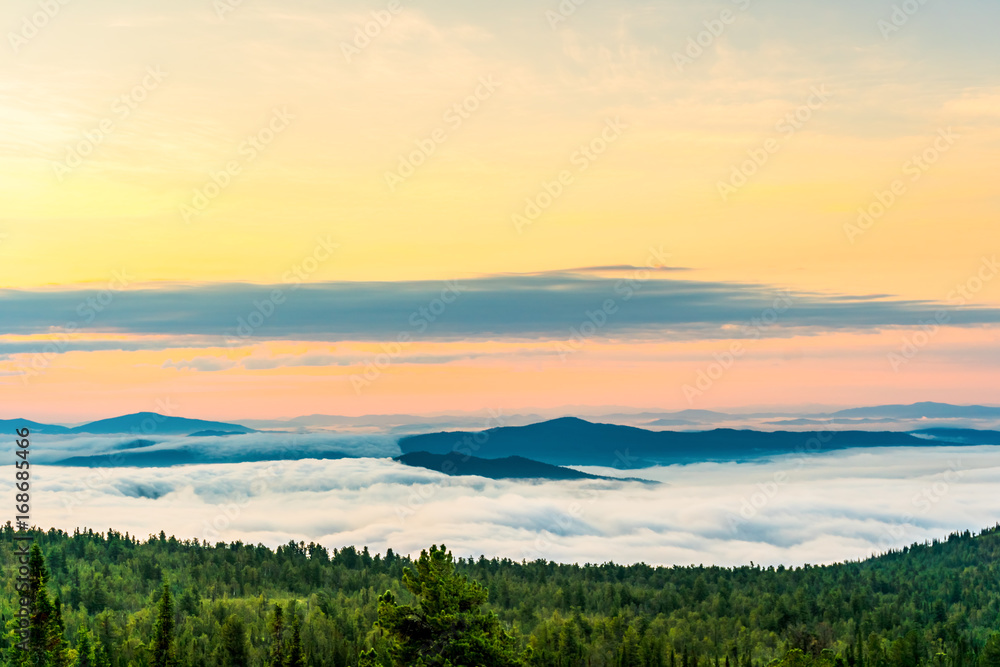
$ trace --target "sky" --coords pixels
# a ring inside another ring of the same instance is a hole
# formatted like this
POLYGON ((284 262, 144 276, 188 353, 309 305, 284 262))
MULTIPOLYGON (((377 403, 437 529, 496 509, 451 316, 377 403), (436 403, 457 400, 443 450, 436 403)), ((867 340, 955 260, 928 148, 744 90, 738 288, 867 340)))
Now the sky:
POLYGON ((675 409, 813 405, 846 406, 930 400, 998 405, 1000 293, 995 165, 1000 154, 1000 46, 993 33, 1000 11, 996 2, 789 1, 649 2, 606 0, 489 3, 184 0, 138 3, 10 0, 0 12, 0 416, 72 423, 175 404, 184 416, 232 420, 303 415, 546 409, 572 405, 675 409))

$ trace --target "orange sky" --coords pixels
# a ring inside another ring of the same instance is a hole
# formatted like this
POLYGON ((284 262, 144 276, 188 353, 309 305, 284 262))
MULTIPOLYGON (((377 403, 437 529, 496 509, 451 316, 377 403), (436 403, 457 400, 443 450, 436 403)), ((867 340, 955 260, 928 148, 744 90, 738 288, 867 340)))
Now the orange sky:
MULTIPOLYGON (((592 3, 553 26, 538 3, 514 2, 503 7, 406 6, 365 46, 346 58, 344 46, 371 18, 371 6, 350 2, 291 8, 272 0, 246 4, 221 17, 204 0, 131 8, 99 0, 63 6, 45 27, 0 51, 0 290, 78 290, 96 295, 124 271, 129 278, 123 288, 244 282, 280 286, 290 274, 305 282, 448 280, 598 266, 645 265, 649 247, 663 248, 688 280, 811 293, 947 303, 955 286, 972 280, 1000 243, 994 166, 1000 157, 996 40, 969 8, 925 7, 904 30, 885 36, 877 27, 892 3, 804 3, 795 11, 749 3, 592 3), (675 58, 723 7, 734 9, 736 20, 681 69, 675 58)), ((113 328, 97 316, 83 331, 88 340, 135 342, 126 350, 57 350, 36 378, 24 376, 61 320, 35 326, 29 339, 5 318, 0 294, 0 415, 76 420, 148 409, 158 399, 172 397, 192 416, 228 418, 546 407, 574 404, 675 408, 816 403, 846 405, 914 400, 1000 403, 994 374, 996 327, 944 327, 897 372, 887 360, 917 330, 877 325, 787 332, 747 342, 747 352, 711 389, 691 399, 683 391, 733 340, 653 340, 622 334, 594 341, 564 363, 552 350, 560 336, 422 337, 360 393, 352 381, 378 351, 378 339, 331 340, 304 334, 221 349, 215 340, 185 340, 165 330, 161 341, 113 328), (311 364, 248 369, 246 361, 315 356, 311 364)), ((0 21, 18 36, 36 4, 13 1, 0 10, 0 21)), ((989 277, 963 306, 1000 306, 1000 282, 989 277)))

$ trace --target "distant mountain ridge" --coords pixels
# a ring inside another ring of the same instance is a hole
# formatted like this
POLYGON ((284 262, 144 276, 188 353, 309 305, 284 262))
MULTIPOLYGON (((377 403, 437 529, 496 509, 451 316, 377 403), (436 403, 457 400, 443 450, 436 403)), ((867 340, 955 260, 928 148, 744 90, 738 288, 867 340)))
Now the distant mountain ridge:
POLYGON ((70 428, 63 426, 44 424, 24 419, 10 419, 8 420, 0 420, 0 433, 7 434, 11 434, 21 429, 28 428, 31 433, 50 434, 58 435, 61 434, 68 434, 72 432, 70 428))
POLYGON ((519 456, 514 456, 497 459, 486 459, 466 456, 452 452, 447 454, 433 454, 426 452, 412 452, 393 459, 408 466, 424 468, 452 476, 462 476, 469 475, 497 479, 591 480, 620 481, 638 481, 648 483, 646 480, 626 479, 594 475, 564 467, 552 465, 519 456))
POLYGON ((991 407, 978 405, 958 406, 950 404, 934 402, 920 402, 908 405, 889 405, 844 409, 831 414, 836 417, 885 417, 899 419, 949 418, 996 419, 1000 418, 1000 407, 991 407))
MULTIPOLYGON (((76 427, 40 423, 25 419, 0 420, 0 432, 9 432, 26 427, 39 434, 140 434, 186 435, 209 431, 220 433, 246 433, 259 432, 254 428, 347 428, 371 426, 381 426, 389 432, 417 433, 432 428, 473 429, 487 420, 483 415, 424 416, 403 414, 358 416, 311 415, 285 420, 243 420, 249 425, 173 417, 150 412, 142 412, 96 421, 76 427)), ((962 406, 936 402, 919 402, 907 405, 888 405, 852 408, 822 413, 757 412, 744 414, 694 409, 655 412, 615 413, 585 418, 613 424, 628 423, 646 427, 683 427, 687 429, 751 421, 755 419, 779 419, 761 424, 777 426, 843 425, 889 423, 894 420, 907 422, 910 429, 916 426, 913 421, 928 419, 1000 420, 1000 407, 973 405, 962 406)), ((505 415, 505 422, 511 426, 526 426, 545 422, 546 418, 536 414, 505 415)))
POLYGON ((163 435, 186 435, 202 431, 208 431, 243 434, 257 432, 253 429, 237 424, 169 416, 151 412, 141 412, 97 421, 71 428, 62 426, 43 424, 24 419, 0 420, 0 428, 12 431, 26 427, 34 433, 64 435, 81 434, 109 435, 120 434, 163 435))
POLYGON ((398 443, 404 454, 419 451, 442 454, 454 451, 489 458, 520 456, 555 465, 592 465, 632 469, 661 464, 719 460, 743 460, 760 456, 829 451, 854 447, 888 447, 899 446, 924 447, 945 444, 993 444, 994 431, 932 429, 925 433, 853 431, 821 431, 805 432, 716 429, 705 431, 652 431, 634 427, 593 423, 575 418, 561 418, 527 426, 494 428, 479 433, 463 432, 444 432, 404 437, 398 443))

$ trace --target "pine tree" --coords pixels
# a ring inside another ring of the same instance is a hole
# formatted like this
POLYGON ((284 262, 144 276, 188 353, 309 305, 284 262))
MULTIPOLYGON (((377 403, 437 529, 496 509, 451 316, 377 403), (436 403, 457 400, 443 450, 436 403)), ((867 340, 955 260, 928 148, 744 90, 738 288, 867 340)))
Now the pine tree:
POLYGON ((419 600, 416 608, 397 604, 392 592, 386 592, 379 600, 377 626, 383 629, 393 641, 390 653, 396 665, 408 667, 422 667, 426 665, 476 665, 480 667, 518 667, 524 664, 516 640, 501 627, 499 619, 494 613, 480 610, 489 597, 485 588, 456 573, 453 555, 443 546, 431 546, 430 552, 422 551, 413 571, 407 567, 403 572, 403 585, 419 600))
POLYGON ((96 657, 90 631, 85 626, 81 626, 78 631, 77 638, 77 658, 74 667, 96 667, 96 657))
POLYGON ((65 624, 62 617, 62 606, 60 601, 58 597, 54 601, 52 615, 48 630, 47 650, 51 667, 69 667, 69 645, 65 637, 65 624))
POLYGON ((49 574, 40 548, 37 544, 33 544, 29 558, 29 592, 28 596, 32 611, 29 625, 30 633, 28 643, 27 664, 40 667, 47 667, 49 663, 50 626, 52 622, 53 608, 46 589, 49 574))
POLYGON ((173 646, 174 612, 169 583, 164 580, 162 594, 158 605, 156 622, 154 628, 154 636, 150 645, 151 663, 154 667, 172 667, 174 663, 173 646))
POLYGON ((271 645, 269 659, 269 667, 283 667, 285 661, 284 642, 284 620, 282 608, 276 603, 270 625, 271 645))
POLYGON ((289 602, 286 616, 291 617, 291 633, 285 649, 285 667, 304 667, 305 662, 301 642, 300 621, 296 610, 294 601, 289 602))
POLYGON ((1000 633, 993 633, 988 640, 979 658, 980 663, 980 667, 1000 667, 1000 633))
POLYGON ((248 650, 244 623, 236 615, 230 615, 223 624, 219 639, 220 643, 216 651, 215 663, 217 667, 246 667, 248 663, 248 650))
POLYGON ((94 657, 94 667, 111 667, 111 659, 106 647, 99 639, 95 644, 94 657))
POLYGON ((629 627, 623 638, 618 661, 619 667, 640 667, 642 663, 639 648, 639 637, 638 633, 634 627, 629 627))

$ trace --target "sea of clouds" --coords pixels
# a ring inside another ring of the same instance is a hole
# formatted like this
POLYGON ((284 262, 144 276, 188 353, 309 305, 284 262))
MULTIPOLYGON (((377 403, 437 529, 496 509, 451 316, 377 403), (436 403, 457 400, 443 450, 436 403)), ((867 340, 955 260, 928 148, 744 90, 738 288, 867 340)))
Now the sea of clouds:
POLYGON ((103 456, 170 451, 177 452, 189 452, 205 463, 235 463, 281 459, 359 457, 392 457, 400 454, 396 436, 376 434, 350 434, 326 432, 292 433, 259 432, 232 436, 215 436, 203 437, 130 434, 114 435, 80 435, 76 436, 32 434, 33 455, 38 463, 52 464, 78 457, 103 456))
MULTIPOLYGON (((43 527, 113 529, 144 537, 162 530, 181 539, 260 542, 273 547, 291 540, 315 541, 331 548, 353 545, 413 554, 432 544, 445 543, 459 555, 553 560, 563 562, 740 565, 745 563, 798 565, 863 558, 886 549, 946 536, 950 531, 983 529, 1000 521, 1000 446, 849 450, 745 462, 677 465, 625 472, 609 468, 585 468, 589 472, 615 476, 640 475, 660 484, 610 481, 497 481, 474 477, 452 477, 394 462, 390 451, 368 458, 224 463, 157 468, 77 468, 48 465, 34 466, 32 522, 43 527)), ((12 493, 10 475, 0 485, 12 493)))

